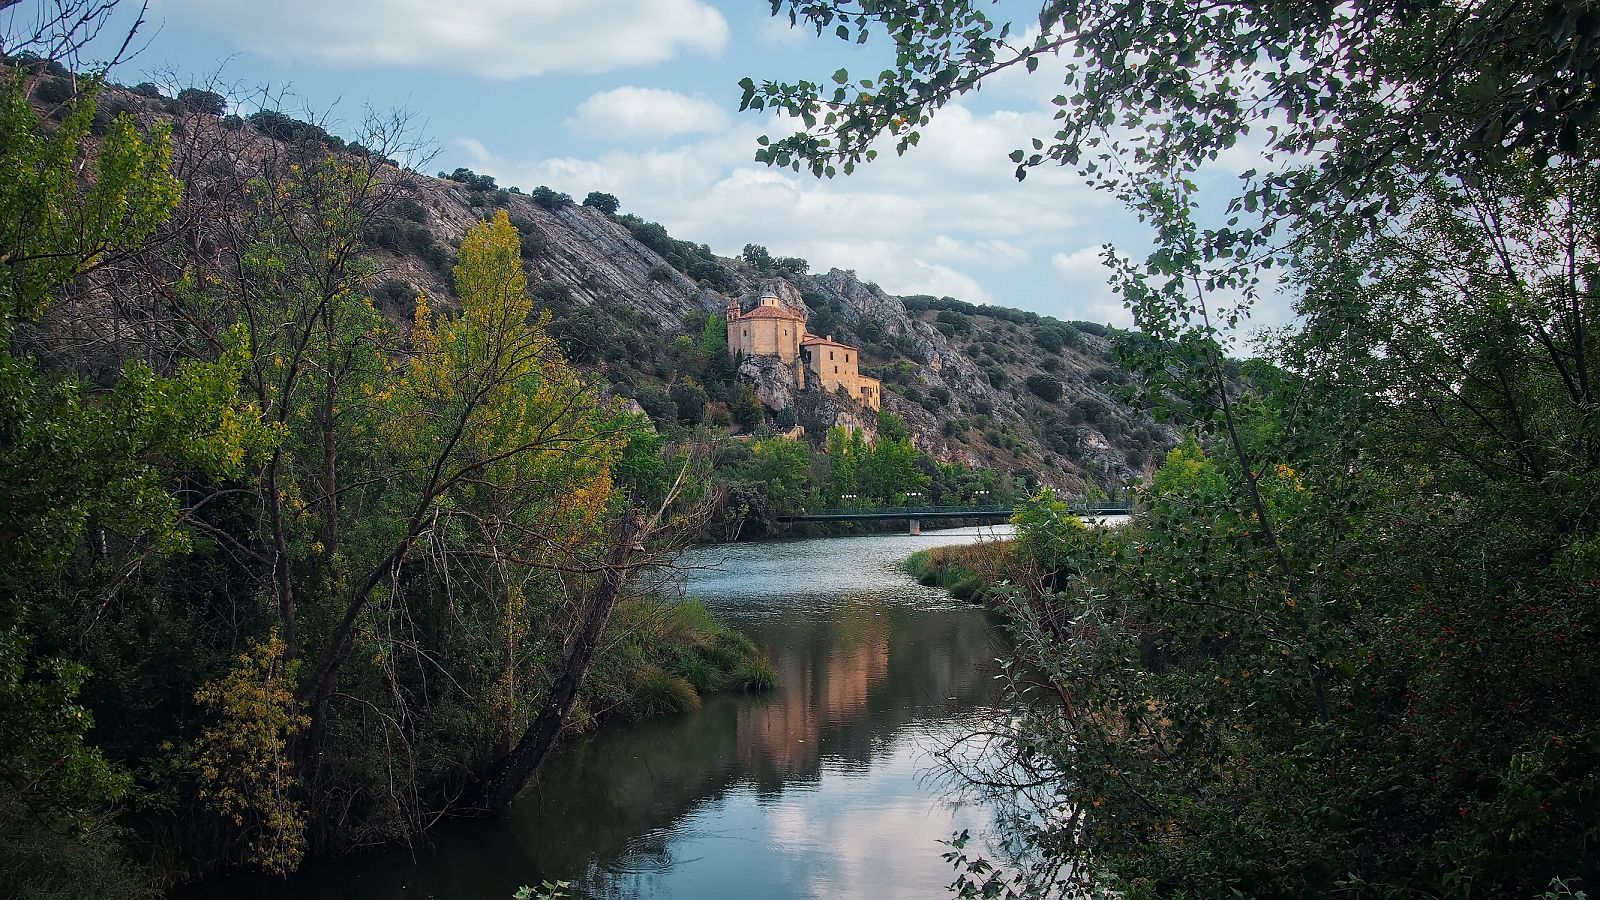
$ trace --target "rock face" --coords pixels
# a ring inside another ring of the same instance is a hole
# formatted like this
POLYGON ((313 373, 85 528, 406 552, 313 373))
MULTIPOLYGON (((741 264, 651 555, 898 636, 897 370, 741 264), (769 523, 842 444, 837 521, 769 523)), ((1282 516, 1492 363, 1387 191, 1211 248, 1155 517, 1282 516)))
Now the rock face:
MULTIPOLYGON (((417 292, 428 294, 438 310, 452 306, 451 254, 469 228, 503 209, 522 235, 528 280, 537 305, 553 316, 552 331, 577 363, 653 414, 674 406, 666 399, 679 382, 692 382, 726 361, 709 359, 707 316, 722 313, 732 300, 750 310, 762 293, 774 293, 783 305, 807 314, 809 331, 857 346, 863 374, 882 379, 882 410, 903 417, 919 447, 943 460, 994 467, 1071 490, 1090 477, 1105 485, 1126 479, 1177 437, 1118 400, 1117 387, 1127 377, 1111 359, 1113 333, 1098 325, 1060 323, 1017 311, 960 304, 949 299, 894 297, 853 272, 836 269, 815 275, 758 270, 740 260, 712 256, 710 249, 667 236, 658 226, 608 214, 542 193, 543 205, 526 194, 469 189, 464 183, 387 168, 415 201, 400 229, 406 241, 376 241, 370 256, 379 268, 373 296, 387 314, 406 320, 417 292), (1071 341, 1044 340, 1042 330, 1065 330, 1071 341)), ((746 358, 736 368, 774 424, 780 411, 791 409, 814 441, 836 424, 875 432, 878 416, 850 398, 795 387, 793 373, 775 359, 746 358)), ((148 117, 160 115, 147 100, 123 91, 118 101, 148 117)), ((246 127, 239 138, 262 150, 272 142, 246 127)))
POLYGON ((795 386, 794 367, 784 363, 776 357, 760 356, 747 356, 740 359, 738 371, 740 378, 753 386, 757 397, 766 409, 775 413, 796 407, 795 397, 797 393, 795 386))
MULTIPOLYGON (((505 208, 521 229, 534 228, 539 246, 529 263, 530 283, 554 283, 568 288, 573 303, 609 320, 622 308, 637 313, 633 337, 644 344, 671 345, 695 318, 722 312, 733 299, 748 311, 762 294, 774 294, 784 306, 807 313, 812 333, 829 334, 861 348, 864 373, 884 379, 882 408, 905 419, 917 445, 941 460, 1001 468, 1067 490, 1078 489, 1087 477, 1108 485, 1134 476, 1149 457, 1175 442, 1176 433, 1129 409, 1113 392, 1122 374, 1111 359, 1111 339, 1088 329, 1077 334, 1076 345, 1057 354, 1041 349, 1013 310, 977 311, 962 317, 973 323, 968 333, 951 334, 930 310, 911 311, 905 301, 848 271, 836 269, 812 276, 757 272, 737 259, 718 258, 739 290, 720 293, 696 283, 638 240, 621 221, 582 205, 545 209, 524 195, 512 195, 505 208), (1064 386, 1060 400, 1046 401, 1030 393, 1025 380, 1046 370, 1064 386)), ((862 428, 875 435, 877 415, 849 399, 796 388, 791 370, 777 360, 752 356, 739 361, 738 376, 752 387, 771 418, 791 408, 812 439, 819 440, 833 425, 862 428)), ((452 244, 493 209, 474 207, 471 192, 454 182, 422 178, 420 191, 436 234, 452 244)), ((391 264, 427 292, 449 292, 447 280, 412 261, 396 257, 391 264)), ((618 384, 617 392, 631 396, 628 385, 618 384)))
POLYGON ((859 430, 869 442, 877 438, 877 415, 854 400, 842 394, 812 389, 800 392, 797 396, 796 414, 797 422, 811 435, 821 441, 832 427, 842 427, 848 430, 859 430))
MULTIPOLYGON (((575 362, 663 423, 678 417, 673 392, 728 421, 736 410, 749 420, 749 396, 707 396, 703 385, 726 386, 727 362, 714 348, 715 316, 733 300, 749 310, 763 292, 775 294, 784 306, 807 313, 809 331, 858 347, 862 374, 882 379, 882 411, 904 418, 918 447, 942 460, 993 467, 1072 491, 1090 478, 1106 486, 1124 481, 1176 441, 1174 429, 1157 425, 1119 398, 1128 376, 1112 358, 1118 333, 1093 323, 1064 323, 1017 311, 959 303, 949 298, 896 297, 847 270, 807 274, 756 269, 740 260, 714 256, 707 247, 669 236, 660 226, 573 203, 553 193, 526 194, 470 188, 462 183, 381 164, 378 170, 389 186, 406 194, 404 209, 391 210, 388 230, 368 231, 369 257, 378 270, 371 289, 376 306, 405 326, 420 291, 442 312, 456 303, 450 270, 454 249, 472 226, 504 209, 522 236, 527 280, 540 312, 552 315, 550 330, 575 362)), ((737 378, 750 387, 773 426, 783 410, 792 410, 815 442, 836 424, 876 431, 878 416, 849 398, 797 387, 786 365, 757 358, 739 362, 737 378)), ((234 160, 272 156, 283 147, 250 127, 200 115, 173 118, 158 101, 112 87, 107 97, 145 122, 164 117, 177 129, 180 158, 190 145, 200 152, 222 138, 237 150, 234 160)), ((197 156, 174 164, 199 182, 209 177, 197 156)))

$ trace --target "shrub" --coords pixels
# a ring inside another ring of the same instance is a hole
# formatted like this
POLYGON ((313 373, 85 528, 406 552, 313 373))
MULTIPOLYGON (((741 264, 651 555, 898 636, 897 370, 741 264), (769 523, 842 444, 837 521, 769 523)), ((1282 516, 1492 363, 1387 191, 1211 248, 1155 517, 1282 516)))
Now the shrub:
POLYGON ((692 382, 678 382, 672 386, 669 396, 677 408, 677 415, 680 422, 691 425, 698 424, 704 420, 709 400, 705 390, 692 382))
POLYGON ((374 305, 380 312, 393 319, 407 319, 413 314, 417 292, 411 284, 399 279, 390 278, 382 282, 374 289, 372 297, 374 305))
POLYGON ((668 673, 657 666, 647 666, 640 672, 634 690, 634 713, 641 717, 654 717, 672 714, 679 714, 697 709, 701 706, 701 699, 693 684, 683 676, 668 673))
POLYGON ((554 211, 574 205, 570 195, 556 191, 544 185, 540 185, 531 190, 528 195, 535 204, 547 210, 554 211))
POLYGON ((509 217, 510 223, 518 231, 521 242, 521 254, 524 259, 536 258, 543 253, 548 244, 547 238, 539 227, 531 220, 522 216, 514 215, 509 217))
POLYGON ((660 263, 651 267, 648 273, 647 278, 651 281, 661 283, 671 282, 675 271, 672 267, 664 263, 660 263))
POLYGON ((1030 375, 1026 380, 1026 384, 1029 390, 1040 398, 1048 402, 1054 402, 1060 399, 1063 393, 1063 385, 1061 381, 1053 376, 1045 374, 1030 375))
POLYGON ((302 121, 273 110, 262 110, 250 115, 246 119, 257 132, 266 137, 292 143, 321 143, 336 149, 341 149, 345 146, 342 139, 332 136, 321 127, 308 122, 302 121))
POLYGON ((763 660, 755 660, 743 664, 733 672, 730 678, 732 686, 747 693, 763 693, 775 690, 778 685, 778 678, 770 664, 763 660))
POLYGON ((212 91, 192 87, 181 90, 176 98, 179 108, 186 112, 206 114, 219 117, 227 113, 227 102, 222 95, 212 91))
POLYGON ((168 100, 162 92, 159 86, 151 82, 142 82, 130 89, 134 93, 147 98, 159 100, 168 100))
POLYGON ((42 103, 50 105, 62 104, 70 100, 77 94, 73 81, 69 78, 47 76, 39 79, 36 83, 34 90, 34 98, 42 103))
POLYGON ((612 194, 595 191, 588 193, 581 205, 593 208, 607 215, 614 215, 620 207, 619 199, 612 194))
POLYGON ((465 185, 471 192, 488 192, 497 190, 496 178, 486 175, 479 175, 469 168, 459 167, 449 174, 439 173, 439 177, 465 185))

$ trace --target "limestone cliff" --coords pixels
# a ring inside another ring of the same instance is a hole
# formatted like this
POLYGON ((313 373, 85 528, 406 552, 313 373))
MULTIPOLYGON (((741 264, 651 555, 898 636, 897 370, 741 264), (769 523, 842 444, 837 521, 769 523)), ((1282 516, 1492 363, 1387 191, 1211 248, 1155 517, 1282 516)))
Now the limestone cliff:
MULTIPOLYGON (((1120 401, 1116 389, 1127 378, 1112 360, 1115 331, 1089 323, 1065 323, 1013 310, 976 306, 945 298, 897 298, 848 270, 811 274, 757 270, 740 259, 724 258, 640 219, 601 211, 544 188, 527 194, 390 168, 387 176, 404 183, 407 196, 372 232, 373 296, 379 308, 400 321, 408 317, 417 292, 427 293, 439 308, 450 307, 453 249, 471 225, 503 209, 522 234, 530 290, 571 358, 656 417, 673 415, 675 396, 711 424, 743 422, 765 415, 770 425, 787 425, 790 411, 816 440, 835 423, 874 429, 876 416, 848 398, 796 390, 788 374, 757 358, 725 363, 706 342, 715 325, 706 321, 738 298, 748 310, 762 292, 773 292, 785 306, 808 314, 808 330, 859 347, 862 374, 883 380, 882 409, 905 418, 919 447, 941 459, 999 468, 1072 489, 1088 476, 1104 484, 1124 481, 1173 441, 1176 434, 1120 401), (745 385, 742 391, 703 392, 711 383, 745 385)), ((248 124, 195 117, 177 122, 186 141, 198 128, 271 147, 277 138, 248 124)), ((112 91, 114 103, 143 117, 163 115, 161 103, 126 91, 112 91)), ((346 145, 314 128, 337 149, 346 145)))

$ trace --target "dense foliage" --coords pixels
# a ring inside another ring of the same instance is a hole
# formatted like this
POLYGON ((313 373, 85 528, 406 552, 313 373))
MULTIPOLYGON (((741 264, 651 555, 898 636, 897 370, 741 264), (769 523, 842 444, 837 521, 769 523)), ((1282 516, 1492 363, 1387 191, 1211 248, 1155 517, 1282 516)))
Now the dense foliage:
MULTIPOLYGON (((514 795, 564 727, 586 728, 605 715, 650 715, 694 705, 701 690, 770 688, 773 677, 750 642, 710 621, 704 611, 637 595, 626 576, 701 522, 699 466, 600 390, 561 353, 527 287, 520 233, 503 211, 469 229, 455 255, 449 296, 404 296, 404 319, 380 315, 371 245, 408 239, 426 218, 382 133, 364 136, 372 150, 351 154, 316 127, 268 112, 251 116, 254 133, 203 114, 144 129, 127 113, 97 124, 98 83, 88 78, 50 121, 28 99, 33 74, 0 73, 0 637, 0 892, 47 896, 128 896, 228 865, 291 872, 306 855, 395 839, 464 807, 464 798, 514 795), (558 685, 573 689, 554 720, 539 714, 558 685)), ((192 110, 215 113, 212 96, 187 94, 192 110)))
POLYGON ((1019 803, 1009 872, 962 839, 952 853, 962 895, 1173 897, 1535 897, 1593 890, 1600 875, 1600 732, 1591 711, 1600 627, 1600 521, 1595 512, 1600 443, 1594 382, 1600 277, 1597 135, 1600 18, 1594 3, 1129 3, 1086 0, 1044 3, 1026 33, 995 21, 983 3, 778 2, 772 8, 847 41, 892 43, 892 64, 865 79, 839 69, 831 82, 745 83, 745 106, 787 112, 802 130, 761 144, 757 159, 830 177, 874 158, 885 144, 909 153, 940 108, 1008 68, 1057 79, 1056 123, 1010 156, 1020 179, 1035 165, 1071 164, 1150 223, 1155 250, 1137 262, 1108 249, 1106 259, 1143 335, 1123 345, 1145 398, 1193 418, 1196 440, 1173 451, 1145 489, 1136 521, 1116 531, 1083 530, 1048 496, 1024 511, 999 597, 1013 620, 1019 659, 1008 669, 1016 707, 999 724, 1001 764, 971 774, 1019 803), (1224 353, 1264 280, 1287 265, 1299 321, 1266 341, 1237 384, 1224 353), (1213 199, 1219 155, 1257 143, 1261 163, 1213 199))

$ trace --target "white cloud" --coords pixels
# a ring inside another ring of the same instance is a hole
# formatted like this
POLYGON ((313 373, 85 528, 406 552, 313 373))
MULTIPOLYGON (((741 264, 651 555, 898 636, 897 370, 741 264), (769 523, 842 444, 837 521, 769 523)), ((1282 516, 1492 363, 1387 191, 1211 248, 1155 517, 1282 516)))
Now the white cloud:
POLYGON ((516 78, 552 72, 592 73, 664 62, 686 51, 719 54, 727 42, 729 30, 724 16, 703 0, 458 0, 449 4, 429 0, 158 0, 159 9, 228 30, 250 50, 278 59, 354 67, 375 65, 422 66, 499 78, 516 78))
POLYGON ((987 239, 966 241, 953 238, 945 234, 937 234, 934 239, 931 252, 941 257, 955 261, 989 265, 1020 265, 1030 261, 1031 255, 1024 249, 1009 241, 997 239, 987 239))
POLYGON ((593 155, 512 160, 465 141, 456 142, 472 154, 469 164, 507 184, 545 184, 578 196, 594 189, 616 194, 626 211, 659 221, 676 237, 709 244, 717 253, 732 256, 747 243, 763 244, 775 255, 805 257, 815 272, 849 268, 894 294, 928 294, 1021 307, 1068 318, 1123 321, 1126 314, 1105 288, 1103 272, 1079 280, 1093 294, 1066 289, 1049 263, 1051 254, 1138 232, 1112 199, 1089 188, 1069 169, 1040 169, 1018 184, 1006 155, 1053 126, 1047 110, 975 112, 958 104, 947 107, 924 133, 918 148, 897 159, 891 149, 850 176, 828 180, 752 162, 758 134, 787 135, 792 125, 778 118, 737 120, 721 130, 688 136, 679 145, 616 149, 593 155))
POLYGON ((788 45, 799 44, 816 37, 814 28, 802 22, 792 27, 786 14, 764 18, 756 28, 758 37, 762 42, 773 45, 788 45))
POLYGON ((692 97, 669 90, 625 86, 593 94, 587 98, 565 122, 566 126, 577 134, 611 140, 661 140, 675 135, 720 131, 728 127, 728 118, 719 105, 704 97, 692 97))
POLYGON ((1090 245, 1069 253, 1054 253, 1051 258, 1051 267, 1057 275, 1063 288, 1062 306, 1073 313, 1068 318, 1106 323, 1129 328, 1132 324, 1131 312, 1124 307, 1121 296, 1113 292, 1108 283, 1109 270, 1104 263, 1102 247, 1090 245))

